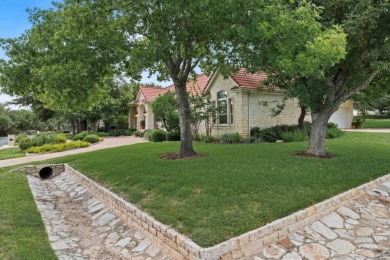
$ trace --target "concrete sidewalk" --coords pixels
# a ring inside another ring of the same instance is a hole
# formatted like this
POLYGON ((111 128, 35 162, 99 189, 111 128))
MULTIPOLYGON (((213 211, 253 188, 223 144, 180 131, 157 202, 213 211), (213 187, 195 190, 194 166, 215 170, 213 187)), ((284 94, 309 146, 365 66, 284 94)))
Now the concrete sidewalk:
POLYGON ((344 131, 349 132, 359 132, 376 133, 390 133, 390 129, 388 128, 366 128, 364 129, 343 129, 344 131))
POLYGON ((72 150, 62 152, 45 154, 32 156, 17 158, 5 160, 0 160, 0 168, 21 164, 39 161, 70 155, 84 153, 103 149, 122 146, 146 142, 148 142, 144 139, 131 136, 130 137, 126 136, 119 137, 107 137, 100 143, 95 145, 91 145, 90 147, 72 150))

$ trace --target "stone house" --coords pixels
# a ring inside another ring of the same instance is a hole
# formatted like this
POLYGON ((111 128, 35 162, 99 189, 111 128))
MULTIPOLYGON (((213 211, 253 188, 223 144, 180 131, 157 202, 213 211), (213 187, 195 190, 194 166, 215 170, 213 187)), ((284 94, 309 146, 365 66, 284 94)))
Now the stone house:
MULTIPOLYGON (((271 109, 276 107, 283 99, 283 91, 277 88, 267 89, 259 89, 259 83, 267 77, 262 73, 250 74, 241 69, 237 73, 231 74, 225 77, 218 71, 210 76, 203 74, 198 75, 196 81, 190 81, 187 85, 187 91, 192 95, 203 93, 207 94, 213 106, 217 107, 217 114, 213 122, 212 135, 220 135, 231 132, 239 132, 243 137, 248 137, 252 127, 260 127, 261 129, 281 124, 296 124, 300 113, 300 109, 296 99, 291 99, 286 102, 285 108, 278 116, 272 117, 271 109)), ((168 91, 174 91, 174 86, 172 85, 166 88, 159 88, 141 87, 136 99, 131 103, 132 107, 129 112, 129 127, 143 129, 141 122, 145 120, 145 125, 144 129, 155 129, 161 126, 154 118, 151 103, 155 97, 168 91)), ((332 117, 330 121, 336 123, 342 128, 350 128, 353 117, 353 109, 352 102, 345 102, 340 108, 332 117)), ((201 125, 199 131, 201 133, 205 133, 205 126, 201 125)), ((310 117, 308 114, 305 119, 310 122, 310 117)))

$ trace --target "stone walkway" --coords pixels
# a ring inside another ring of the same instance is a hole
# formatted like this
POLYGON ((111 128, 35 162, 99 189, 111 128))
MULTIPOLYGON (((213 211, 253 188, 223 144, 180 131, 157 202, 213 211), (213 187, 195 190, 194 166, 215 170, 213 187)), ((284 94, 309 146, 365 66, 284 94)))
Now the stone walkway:
POLYGON ((84 153, 103 149, 122 146, 134 144, 139 143, 148 142, 142 138, 138 138, 133 136, 122 136, 120 137, 108 137, 104 138, 103 142, 90 146, 90 147, 72 150, 61 152, 30 156, 5 160, 0 160, 0 168, 10 166, 26 163, 40 161, 60 157, 68 155, 84 153))
POLYGON ((337 211, 326 216, 301 230, 290 235, 288 238, 281 240, 276 244, 268 246, 264 249, 262 254, 254 257, 255 260, 266 259, 282 259, 286 260, 315 259, 332 259, 336 260, 365 259, 390 259, 390 182, 386 182, 372 191, 356 199, 351 200, 348 205, 340 207, 337 211))
POLYGON ((147 238, 133 227, 127 224, 111 212, 108 207, 94 197, 80 184, 75 181, 65 173, 62 174, 52 179, 43 181, 35 177, 28 175, 28 181, 37 205, 43 219, 49 238, 51 244, 59 259, 140 259, 180 259, 176 252, 172 252, 170 249, 161 247, 158 243, 147 238))

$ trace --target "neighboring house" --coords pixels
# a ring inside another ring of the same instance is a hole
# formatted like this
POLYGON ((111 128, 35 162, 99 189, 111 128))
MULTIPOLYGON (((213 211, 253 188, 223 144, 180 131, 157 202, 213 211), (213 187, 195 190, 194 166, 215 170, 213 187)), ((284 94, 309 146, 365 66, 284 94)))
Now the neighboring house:
MULTIPOLYGON (((214 121, 212 135, 220 135, 230 132, 239 132, 243 137, 248 137, 252 127, 266 128, 280 124, 296 124, 300 113, 300 109, 296 99, 291 99, 287 101, 284 109, 278 116, 272 117, 271 109, 276 107, 283 99, 283 91, 277 88, 267 89, 259 89, 259 82, 265 79, 266 75, 262 73, 252 74, 247 74, 243 68, 237 72, 226 77, 224 77, 218 70, 210 77, 204 74, 198 75, 196 82, 190 81, 187 85, 187 90, 191 95, 202 93, 207 94, 211 102, 217 109, 217 115, 214 121)), ((153 129, 159 127, 159 123, 155 121, 151 107, 151 103, 155 97, 168 91, 174 91, 174 86, 170 86, 166 88, 159 88, 141 87, 136 99, 131 103, 132 107, 129 112, 129 127, 142 129, 142 120, 146 121, 144 129, 153 129)), ((352 120, 352 102, 346 102, 340 108, 332 117, 330 121, 336 123, 343 128, 350 128, 352 120)), ((205 126, 201 125, 199 132, 205 134, 205 126)), ((305 120, 310 121, 310 115, 307 115, 305 120)))

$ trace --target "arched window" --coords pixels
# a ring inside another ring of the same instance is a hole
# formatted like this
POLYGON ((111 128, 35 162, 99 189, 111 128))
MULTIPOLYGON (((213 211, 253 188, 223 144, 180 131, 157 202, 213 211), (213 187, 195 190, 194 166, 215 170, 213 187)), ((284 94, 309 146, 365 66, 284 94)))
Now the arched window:
POLYGON ((225 90, 217 93, 218 109, 218 124, 226 124, 228 123, 227 98, 227 91, 225 90))

